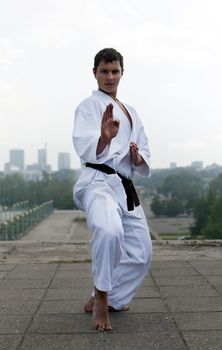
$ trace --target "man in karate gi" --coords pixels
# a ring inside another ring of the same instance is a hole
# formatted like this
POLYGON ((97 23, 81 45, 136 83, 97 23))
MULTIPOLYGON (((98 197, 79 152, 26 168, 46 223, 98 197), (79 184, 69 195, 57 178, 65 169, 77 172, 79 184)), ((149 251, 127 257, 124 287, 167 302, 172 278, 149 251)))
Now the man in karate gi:
POLYGON ((76 109, 73 133, 73 141, 75 149, 79 156, 83 165, 81 174, 74 187, 74 197, 79 208, 85 211, 88 226, 92 234, 92 275, 95 288, 90 298, 84 307, 85 312, 92 312, 92 327, 101 331, 110 331, 112 328, 109 317, 109 311, 125 311, 129 309, 128 305, 134 296, 138 287, 142 282, 148 271, 151 259, 152 245, 146 219, 133 185, 131 179, 135 170, 143 176, 149 176, 149 160, 150 154, 147 140, 142 123, 134 109, 130 106, 121 102, 117 98, 117 88, 123 73, 123 56, 113 48, 100 50, 95 57, 93 72, 98 85, 98 90, 93 92, 91 96, 85 99, 76 109))

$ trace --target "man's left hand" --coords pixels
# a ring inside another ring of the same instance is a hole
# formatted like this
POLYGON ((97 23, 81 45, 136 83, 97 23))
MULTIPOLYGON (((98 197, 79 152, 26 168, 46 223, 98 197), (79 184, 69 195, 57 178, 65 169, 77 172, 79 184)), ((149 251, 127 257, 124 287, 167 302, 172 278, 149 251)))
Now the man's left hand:
POLYGON ((144 164, 145 162, 141 155, 140 156, 138 145, 136 143, 132 142, 130 144, 130 152, 133 163, 137 166, 144 164))

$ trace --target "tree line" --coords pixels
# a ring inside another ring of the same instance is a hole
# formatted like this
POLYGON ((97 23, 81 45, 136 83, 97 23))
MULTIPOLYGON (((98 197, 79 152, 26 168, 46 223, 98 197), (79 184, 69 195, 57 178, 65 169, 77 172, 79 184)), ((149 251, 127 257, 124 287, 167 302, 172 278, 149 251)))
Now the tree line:
MULTIPOLYGON (((135 175, 134 180, 136 187, 142 189, 141 194, 146 199, 151 197, 151 209, 155 216, 161 216, 174 217, 178 215, 194 216, 194 224, 191 228, 191 233, 193 237, 202 236, 205 238, 222 238, 222 168, 218 167, 211 170, 197 171, 190 167, 184 168, 154 170, 148 179, 135 175)), ((0 178, 0 205, 8 207, 14 203, 19 201, 28 200, 31 205, 53 200, 55 209, 75 209, 76 207, 73 201, 73 186, 79 175, 80 170, 63 170, 52 174, 44 173, 41 180, 37 181, 27 181, 18 173, 8 176, 0 178)))
POLYGON ((46 202, 53 199, 55 209, 75 209, 76 207, 73 201, 73 185, 77 178, 79 172, 72 170, 63 170, 61 171, 50 174, 43 172, 42 179, 37 181, 27 181, 18 173, 13 174, 7 176, 0 179, 0 205, 6 207, 11 207, 14 203, 23 201, 28 199, 30 205, 41 204, 42 202, 46 202))
POLYGON ((160 181, 158 183, 155 189, 151 194, 152 198, 151 209, 155 216, 162 216, 173 217, 180 215, 193 216, 194 220, 194 225, 190 228, 191 234, 193 238, 200 236, 204 238, 215 239, 222 239, 222 171, 213 179, 207 174, 203 172, 198 172, 191 169, 186 168, 178 170, 167 175, 160 181))

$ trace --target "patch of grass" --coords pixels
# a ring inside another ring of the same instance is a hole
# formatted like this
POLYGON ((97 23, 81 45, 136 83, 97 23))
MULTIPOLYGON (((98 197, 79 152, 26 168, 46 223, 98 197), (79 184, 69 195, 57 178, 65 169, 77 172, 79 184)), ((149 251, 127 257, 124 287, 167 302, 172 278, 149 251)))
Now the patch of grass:
POLYGON ((184 234, 178 233, 161 233, 160 236, 162 239, 169 240, 176 240, 183 236, 190 237, 191 240, 191 238, 190 233, 186 232, 182 233, 184 234))

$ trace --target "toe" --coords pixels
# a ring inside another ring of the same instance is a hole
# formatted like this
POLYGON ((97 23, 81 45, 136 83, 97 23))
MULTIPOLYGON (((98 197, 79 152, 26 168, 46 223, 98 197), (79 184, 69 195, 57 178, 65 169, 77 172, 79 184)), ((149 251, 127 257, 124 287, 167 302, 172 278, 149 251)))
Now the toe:
POLYGON ((106 325, 106 331, 112 331, 112 327, 111 324, 107 324, 109 325, 106 325))

